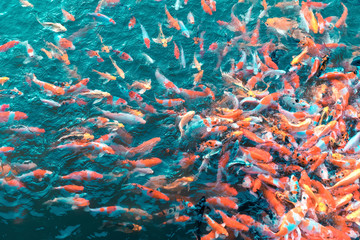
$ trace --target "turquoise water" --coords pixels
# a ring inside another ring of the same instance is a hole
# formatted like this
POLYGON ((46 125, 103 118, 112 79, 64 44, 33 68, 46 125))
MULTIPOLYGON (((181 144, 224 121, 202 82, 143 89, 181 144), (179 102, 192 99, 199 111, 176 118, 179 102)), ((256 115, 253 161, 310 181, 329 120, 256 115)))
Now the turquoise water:
MULTIPOLYGON (((20 44, 5 52, 0 53, 0 75, 11 78, 0 89, 12 89, 16 87, 24 95, 13 98, 6 97, 0 98, 0 104, 10 104, 10 110, 25 112, 29 118, 13 123, 1 124, 0 146, 10 146, 15 148, 14 152, 3 158, 3 163, 13 165, 27 161, 35 163, 38 168, 54 172, 40 181, 28 177, 22 181, 27 187, 20 189, 4 186, 0 198, 0 239, 195 239, 199 221, 192 208, 189 215, 193 217, 189 222, 163 225, 171 217, 159 217, 155 214, 180 204, 174 200, 180 196, 189 197, 195 205, 203 196, 210 197, 215 195, 205 187, 206 183, 216 181, 218 154, 211 162, 207 172, 200 174, 198 180, 190 184, 190 189, 177 192, 160 190, 171 197, 171 201, 160 201, 146 196, 131 188, 128 183, 145 184, 152 176, 165 175, 169 184, 179 178, 197 174, 202 160, 196 161, 194 165, 185 170, 180 169, 178 165, 180 152, 193 151, 202 142, 198 137, 179 140, 178 115, 191 110, 202 116, 212 116, 212 109, 218 107, 215 103, 221 99, 226 89, 235 91, 236 87, 224 84, 220 70, 216 68, 219 53, 207 50, 211 43, 217 42, 221 50, 228 39, 241 35, 218 25, 217 20, 230 21, 231 8, 237 1, 217 1, 215 13, 211 16, 204 12, 199 1, 191 0, 179 10, 174 10, 175 1, 125 1, 110 7, 103 7, 100 12, 114 19, 117 25, 97 25, 87 31, 85 35, 76 37, 73 42, 77 50, 68 50, 70 68, 76 67, 81 78, 91 78, 86 88, 101 90, 127 100, 130 106, 143 112, 146 124, 130 125, 124 124, 127 131, 132 135, 134 140, 128 147, 135 147, 148 140, 157 137, 162 139, 151 152, 131 159, 158 157, 163 163, 152 168, 153 174, 133 173, 129 179, 124 176, 113 179, 109 177, 93 181, 72 181, 59 178, 74 171, 91 170, 105 175, 112 173, 129 173, 125 168, 116 165, 116 161, 128 158, 125 154, 95 156, 92 162, 85 154, 90 151, 75 153, 70 150, 53 149, 60 143, 56 141, 68 133, 64 128, 73 129, 82 126, 87 128, 96 139, 110 132, 88 124, 81 121, 101 115, 94 106, 116 113, 125 108, 112 107, 84 98, 86 105, 64 104, 58 108, 52 108, 41 102, 40 98, 51 99, 58 102, 73 99, 75 95, 53 96, 46 95, 34 82, 29 86, 25 79, 26 74, 34 73, 39 80, 61 86, 67 82, 77 84, 77 79, 69 77, 63 63, 55 59, 49 59, 40 49, 47 48, 45 41, 54 43, 58 35, 67 38, 81 29, 92 24, 94 20, 86 15, 93 12, 98 4, 98 0, 70 1, 31 0, 34 8, 22 7, 17 0, 7 1, 2 0, 0 4, 0 45, 12 40, 27 41, 42 59, 23 64, 27 56, 25 46, 20 44), (210 97, 185 102, 183 106, 173 108, 177 114, 167 114, 162 106, 156 103, 155 98, 179 98, 177 94, 169 95, 157 81, 154 74, 157 68, 179 88, 193 89, 193 76, 198 71, 190 66, 195 52, 205 74, 200 82, 214 91, 216 101, 212 101, 210 97), (91 213, 85 209, 73 209, 65 204, 43 204, 54 198, 75 196, 65 191, 52 189, 66 184, 77 184, 86 188, 79 196, 89 200, 91 209, 115 205, 127 208, 140 208, 153 216, 151 220, 135 220, 120 214, 116 216, 103 216, 91 213), (143 101, 154 106, 159 113, 154 114, 143 111, 135 101, 131 101, 119 90, 118 85, 125 87, 135 81, 152 79, 152 89, 143 94, 143 101), (180 61, 174 58, 174 46, 171 41, 166 49, 152 41, 149 50, 144 44, 139 23, 143 25, 151 38, 156 38, 159 32, 158 23, 162 23, 165 36, 173 36, 173 41, 184 49, 186 68, 181 68, 180 61), (100 55, 104 60, 103 64, 88 56, 86 50, 101 50, 98 33, 103 37, 105 45, 128 53, 135 61, 129 62, 120 59, 114 53, 110 54, 125 73, 125 79, 121 79, 108 58, 109 54, 100 51, 100 55), (183 21, 192 36, 187 38, 173 28, 168 28, 164 8, 165 2, 172 16, 183 21), (127 233, 115 231, 115 227, 101 228, 106 220, 120 223, 131 222, 142 226, 141 232, 127 233), (8 128, 21 126, 44 128, 46 132, 38 136, 14 134, 8 128), (55 33, 39 24, 36 16, 43 22, 54 22, 63 24, 68 30, 63 33, 55 33), (202 31, 206 31, 204 38, 204 55, 200 57, 199 48, 192 38, 202 31), (116 75, 118 80, 105 83, 92 69, 116 75), (62 7, 75 16, 76 22, 63 21, 62 7), (186 18, 190 10, 195 18, 195 25, 189 24, 186 18), (129 30, 128 23, 133 15, 137 21, 134 29, 129 30), (148 63, 143 53, 151 57, 155 63, 148 63)), ((355 36, 359 31, 358 11, 360 7, 359 1, 343 1, 349 9, 346 29, 329 31, 329 37, 347 45, 345 50, 334 50, 330 60, 335 63, 344 59, 350 61, 354 47, 359 45, 360 38, 355 36)), ((283 11, 277 8, 271 8, 268 15, 261 19, 259 43, 277 42, 278 36, 264 25, 267 18, 284 16, 299 21, 298 15, 291 10, 283 11)), ((255 216, 269 206, 263 198, 255 199, 242 190, 237 196, 240 212, 255 216)), ((281 42, 288 48, 277 58, 279 69, 288 70, 291 59, 302 51, 291 37, 282 37, 281 42)), ((240 60, 240 54, 236 46, 232 47, 221 63, 221 69, 226 72, 230 71, 231 59, 240 60)), ((258 15, 263 9, 259 1, 255 1, 247 31, 251 33, 255 28, 258 15)), ((341 16, 343 10, 338 0, 321 12, 323 16, 341 16)), ((252 3, 246 1, 235 8, 235 15, 241 19, 240 15, 245 15, 252 3)), ((225 179, 240 192, 237 177, 230 175, 225 179)), ((309 99, 302 84, 298 91, 299 97, 309 99)), ((281 84, 272 79, 271 92, 277 91, 281 84)), ((208 138, 224 141, 228 132, 208 138)), ((11 178, 30 172, 26 171, 18 173, 13 166, 13 173, 8 174, 11 178)), ((316 43, 323 43, 327 39, 315 34, 316 43)), ((248 235, 255 239, 265 239, 254 232, 248 235)), ((308 70, 298 73, 302 79, 308 75, 308 70)), ((202 236, 207 232, 203 221, 201 229, 202 236)), ((250 54, 247 61, 250 67, 252 62, 250 54)), ((268 1, 270 7, 276 2, 268 1)), ((253 51, 255 47, 245 47, 253 51)))

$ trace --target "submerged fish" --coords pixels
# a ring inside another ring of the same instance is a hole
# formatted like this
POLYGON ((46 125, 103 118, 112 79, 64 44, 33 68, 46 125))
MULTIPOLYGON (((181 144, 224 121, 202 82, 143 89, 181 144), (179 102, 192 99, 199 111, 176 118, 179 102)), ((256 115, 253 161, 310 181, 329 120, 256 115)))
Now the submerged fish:
POLYGON ((66 32, 67 30, 67 28, 63 26, 63 25, 59 23, 45 22, 40 22, 40 21, 36 16, 37 21, 43 26, 50 29, 51 31, 56 32, 66 32))

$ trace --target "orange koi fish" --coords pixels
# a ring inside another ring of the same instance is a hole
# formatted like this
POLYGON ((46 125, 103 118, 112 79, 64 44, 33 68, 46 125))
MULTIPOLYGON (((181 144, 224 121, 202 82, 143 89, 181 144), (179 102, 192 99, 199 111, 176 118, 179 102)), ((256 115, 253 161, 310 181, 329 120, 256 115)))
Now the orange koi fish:
POLYGON ((75 21, 75 17, 71 14, 63 9, 61 9, 63 14, 66 21, 75 21))
POLYGON ((167 11, 166 3, 165 5, 165 12, 167 16, 169 25, 172 28, 176 28, 174 29, 179 30, 181 29, 178 21, 172 17, 168 10, 167 11))

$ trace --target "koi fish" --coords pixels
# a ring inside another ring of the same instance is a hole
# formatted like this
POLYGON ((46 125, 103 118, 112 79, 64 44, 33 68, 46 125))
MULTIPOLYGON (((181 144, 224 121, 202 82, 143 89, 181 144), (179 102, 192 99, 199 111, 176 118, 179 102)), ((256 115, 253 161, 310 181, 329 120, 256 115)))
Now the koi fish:
POLYGON ((97 73, 98 74, 103 78, 107 79, 108 80, 103 83, 106 83, 110 81, 115 81, 116 79, 116 77, 111 75, 112 74, 107 73, 103 73, 93 69, 92 71, 97 73))
POLYGON ((144 26, 140 24, 140 25, 142 32, 143 39, 145 44, 148 49, 150 48, 150 40, 148 35, 144 27, 142 27, 144 26))
POLYGON ((123 70, 119 67, 118 66, 115 61, 110 57, 112 56, 109 56, 110 59, 118 74, 121 78, 125 79, 125 74, 123 70))
POLYGON ((73 193, 82 192, 84 190, 84 186, 72 185, 65 185, 63 186, 55 187, 52 189, 58 190, 63 189, 68 192, 73 193))
POLYGON ((59 23, 45 22, 40 22, 40 21, 37 16, 36 19, 43 27, 48 28, 52 31, 55 32, 64 32, 68 30, 64 27, 64 26, 59 23))
POLYGON ((54 38, 56 39, 58 45, 62 48, 70 50, 75 50, 75 47, 71 41, 65 38, 60 37, 62 36, 58 36, 54 38))
POLYGON ((100 62, 104 62, 103 58, 101 58, 101 57, 98 52, 99 51, 87 50, 86 51, 88 55, 88 56, 92 58, 92 57, 96 57, 97 61, 100 62))
POLYGON ((98 13, 88 13, 87 15, 91 17, 93 17, 94 20, 98 21, 103 23, 116 25, 116 23, 113 19, 108 17, 108 16, 98 13))
POLYGON ((136 22, 136 18, 133 16, 130 20, 128 24, 128 26, 129 30, 133 29, 135 26, 136 22))
POLYGON ((176 59, 179 59, 180 54, 179 49, 176 43, 174 42, 176 41, 173 41, 174 47, 174 55, 176 59))
POLYGON ((130 184, 135 187, 140 189, 141 190, 149 196, 153 198, 163 200, 168 201, 170 200, 168 196, 164 194, 159 191, 143 186, 139 184, 134 183, 130 184))
POLYGON ((205 0, 201 0, 201 5, 205 13, 206 13, 210 15, 212 15, 212 11, 210 7, 206 4, 205 0))
POLYGON ((16 40, 11 40, 13 41, 10 41, 0 46, 0 52, 5 52, 11 48, 12 48, 18 44, 20 43, 20 42, 16 40))
POLYGON ((119 58, 123 59, 123 60, 132 62, 133 60, 133 58, 128 54, 124 52, 116 50, 111 50, 116 53, 117 56, 119 56, 119 58))
POLYGON ((159 83, 160 84, 168 90, 174 91, 175 93, 179 94, 180 92, 179 88, 172 82, 163 75, 160 72, 158 68, 155 73, 155 76, 159 83))
POLYGON ((0 83, 2 86, 11 78, 6 77, 0 77, 0 83))
POLYGON ((171 36, 167 38, 165 36, 163 33, 162 28, 162 26, 159 22, 159 34, 157 38, 152 38, 152 40, 156 43, 161 44, 164 46, 162 47, 167 47, 167 43, 171 41, 172 40, 172 36, 171 36))
POLYGON ((200 63, 199 62, 197 59, 195 54, 194 53, 193 66, 191 67, 196 68, 200 73, 201 69, 202 64, 200 63))
POLYGON ((188 38, 190 38, 190 34, 188 30, 182 21, 179 21, 179 23, 182 34, 183 35, 188 38))
POLYGON ((182 47, 182 45, 180 45, 180 62, 182 67, 185 68, 186 68, 186 63, 184 51, 182 47))
POLYGON ((63 95, 65 94, 65 90, 61 87, 58 87, 52 84, 38 80, 35 75, 36 74, 32 74, 32 77, 31 81, 38 85, 43 90, 47 93, 49 93, 55 95, 63 95))
POLYGON ((65 10, 63 9, 61 9, 65 19, 65 21, 75 21, 75 17, 71 14, 65 10))
POLYGON ((137 124, 145 124, 146 122, 144 119, 139 117, 132 114, 124 113, 113 113, 109 111, 99 109, 99 108, 96 109, 99 111, 105 116, 109 118, 125 124, 128 124, 132 125, 137 124))
POLYGON ((36 61, 42 60, 42 58, 44 57, 35 55, 34 49, 32 47, 28 42, 29 41, 26 41, 21 44, 24 44, 27 50, 28 57, 24 62, 24 64, 26 64, 30 62, 32 60, 38 60, 36 61))
POLYGON ((159 99, 155 98, 156 102, 157 102, 165 107, 172 107, 181 105, 186 101, 182 99, 177 98, 179 99, 159 99))
POLYGON ((170 27, 173 28, 177 29, 175 30, 180 30, 180 26, 177 20, 173 18, 167 9, 166 4, 165 5, 165 14, 167 15, 167 19, 170 27))
POLYGON ((188 23, 193 24, 195 23, 194 17, 192 13, 190 11, 187 16, 188 23))
POLYGON ((32 4, 29 2, 25 0, 19 0, 21 4, 22 7, 29 7, 33 8, 34 7, 33 4, 32 4))
POLYGON ((346 25, 346 23, 345 22, 348 14, 348 10, 346 6, 341 2, 342 7, 343 5, 344 10, 339 20, 335 23, 335 27, 339 28, 343 25, 347 26, 346 25))

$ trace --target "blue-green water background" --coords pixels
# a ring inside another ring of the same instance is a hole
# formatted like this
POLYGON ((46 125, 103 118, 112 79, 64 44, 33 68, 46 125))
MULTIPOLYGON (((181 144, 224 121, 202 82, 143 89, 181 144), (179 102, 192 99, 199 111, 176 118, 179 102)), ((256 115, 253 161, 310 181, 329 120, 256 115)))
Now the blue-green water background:
MULTIPOLYGON (((68 152, 51 151, 52 144, 62 135, 57 130, 79 124, 78 118, 87 118, 98 115, 90 105, 82 107, 73 104, 64 106, 55 111, 41 103, 39 97, 48 98, 37 88, 30 88, 25 81, 25 73, 35 73, 40 80, 52 83, 69 81, 68 76, 61 62, 49 59, 39 50, 45 46, 45 41, 53 42, 57 34, 43 28, 36 20, 36 14, 41 21, 62 22, 68 30, 62 36, 67 37, 93 21, 86 14, 95 10, 98 0, 65 1, 33 0, 34 9, 21 7, 17 0, 0 0, 0 45, 12 40, 29 41, 37 54, 45 57, 41 62, 23 65, 26 54, 25 47, 19 45, 6 53, 0 53, 0 75, 10 77, 4 88, 17 88, 25 94, 21 97, 10 99, 0 99, 0 104, 10 103, 12 110, 25 112, 30 117, 21 124, 43 128, 47 131, 43 136, 32 139, 21 139, 21 144, 10 142, 19 140, 4 132, 0 138, 0 146, 16 145, 16 152, 7 160, 12 162, 33 161, 41 168, 56 172, 41 182, 27 182, 27 191, 3 190, 0 194, 0 239, 55 239, 66 227, 80 225, 69 239, 193 239, 193 225, 169 225, 159 228, 160 220, 155 219, 143 225, 146 229, 138 233, 128 234, 98 230, 105 218, 92 216, 88 213, 81 210, 65 210, 59 207, 46 208, 42 202, 65 194, 50 189, 54 186, 58 186, 65 183, 58 180, 58 176, 64 175, 77 170, 89 169, 104 173, 110 172, 116 167, 112 164, 116 158, 102 157, 97 164, 86 161, 86 157, 76 156, 68 152), (63 23, 62 7, 75 16, 76 21, 63 23), (23 219, 18 224, 15 219, 23 219)), ((153 89, 145 94, 144 98, 147 103, 153 103, 154 95, 162 95, 162 90, 155 80, 154 73, 157 67, 180 88, 192 88, 193 74, 197 72, 189 66, 192 61, 194 52, 199 52, 199 46, 192 43, 199 24, 201 31, 205 31, 205 50, 213 42, 226 43, 225 33, 232 37, 236 35, 217 25, 216 20, 230 21, 231 6, 237 1, 217 1, 217 11, 211 16, 205 14, 200 5, 200 1, 191 0, 178 11, 171 7, 176 1, 164 1, 160 2, 144 0, 137 3, 133 1, 122 1, 121 5, 105 8, 100 12, 113 18, 117 24, 113 26, 96 27, 88 32, 86 36, 75 40, 76 51, 68 51, 70 62, 78 67, 78 72, 83 78, 90 77, 89 88, 103 90, 120 97, 116 84, 112 82, 105 85, 91 69, 96 69, 102 72, 115 72, 106 54, 101 54, 106 62, 98 63, 95 58, 90 59, 84 49, 99 50, 101 45, 96 33, 100 32, 106 45, 129 53, 133 58, 134 62, 126 62, 114 57, 126 74, 126 80, 118 80, 121 85, 143 79, 152 79, 153 89), (174 17, 183 21, 191 32, 191 38, 186 38, 178 31, 164 27, 165 36, 173 35, 176 43, 184 48, 187 68, 183 69, 173 55, 173 46, 172 42, 166 49, 151 41, 151 49, 146 49, 142 37, 139 22, 145 27, 150 37, 156 37, 158 33, 158 22, 165 23, 164 2, 174 17), (136 28, 130 31, 128 27, 129 18, 134 15, 137 20, 136 28), (195 26, 188 24, 186 17, 190 10, 195 17, 195 26), (146 53, 156 61, 153 65, 147 65, 142 53, 146 53)), ((174 124, 174 118, 150 117, 145 125, 128 129, 134 137, 134 146, 154 137, 161 137, 162 141, 149 156, 156 156, 163 159, 163 164, 153 168, 156 175, 182 176, 181 172, 174 170, 175 159, 164 153, 164 149, 177 147, 172 144, 179 136, 177 129, 167 125, 174 124)), ((85 198, 89 199, 92 207, 116 205, 142 208, 151 213, 170 206, 122 190, 121 180, 110 182, 84 183, 86 194, 85 198)), ((341 35, 341 42, 351 47, 359 45, 359 38, 355 38, 360 26, 358 16, 360 5, 359 1, 342 1, 349 7, 348 28, 341 35)), ((212 70, 216 67, 217 58, 215 54, 207 52, 201 60, 205 72, 203 82, 212 88, 218 98, 222 94, 223 88, 220 72, 212 70)), ((281 56, 279 65, 282 70, 287 67, 292 56, 300 52, 295 41, 282 39, 289 50, 286 56, 281 56)), ((335 15, 340 16, 343 10, 338 1, 334 1, 333 5, 321 12, 324 17, 335 15)), ((197 184, 192 185, 191 197, 197 198, 196 193, 205 182, 214 182, 212 174, 199 179, 197 184)), ((268 32, 264 24, 266 17, 261 20, 260 42, 264 43, 277 37, 268 32)), ((248 31, 252 31, 256 24, 256 19, 262 8, 258 2, 253 9, 252 20, 248 25, 248 31)), ((238 51, 234 48, 223 60, 222 68, 229 69, 229 59, 240 59, 238 51)), ((283 13, 277 8, 268 12, 270 17, 282 16, 296 18, 291 11, 283 13)), ((235 14, 245 14, 251 3, 238 4, 235 14)), ((149 177, 138 177, 129 181, 144 184, 149 177)), ((192 104, 185 106, 189 109, 199 111, 205 106, 192 104)), ((105 132, 96 132, 96 138, 105 132)), ((268 1, 268 5, 273 5, 275 1, 268 1)), ((51 97, 56 101, 63 98, 51 97)), ((199 162, 192 171, 196 172, 199 162)), ((205 194, 200 191, 198 198, 205 194)))

